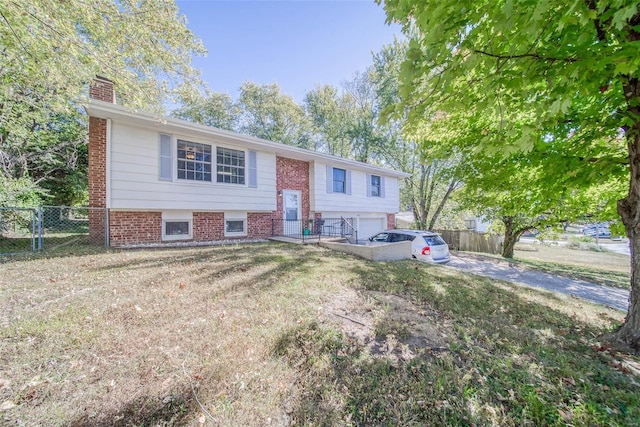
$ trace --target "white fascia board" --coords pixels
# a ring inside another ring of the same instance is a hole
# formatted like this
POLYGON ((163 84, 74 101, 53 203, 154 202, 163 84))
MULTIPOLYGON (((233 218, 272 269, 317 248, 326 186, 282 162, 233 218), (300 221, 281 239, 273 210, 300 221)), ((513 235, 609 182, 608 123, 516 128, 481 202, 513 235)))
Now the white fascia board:
POLYGON ((88 116, 114 120, 135 125, 142 125, 154 128, 159 132, 172 133, 179 133, 207 138, 214 138, 218 141, 234 144, 240 144, 254 150, 269 152, 281 157, 310 162, 316 162, 377 173, 382 175, 403 178, 411 176, 410 174, 322 153, 237 133, 169 117, 164 117, 142 112, 131 112, 122 106, 97 100, 90 100, 85 107, 88 116))

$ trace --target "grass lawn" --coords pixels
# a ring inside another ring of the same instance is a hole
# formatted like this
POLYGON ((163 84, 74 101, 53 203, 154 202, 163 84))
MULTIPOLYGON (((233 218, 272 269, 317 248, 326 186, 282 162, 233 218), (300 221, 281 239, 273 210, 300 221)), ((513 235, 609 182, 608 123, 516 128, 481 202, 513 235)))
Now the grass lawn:
POLYGON ((626 255, 610 252, 599 252, 571 249, 562 246, 544 245, 517 244, 514 255, 515 261, 532 268, 557 274, 615 287, 630 289, 630 257, 626 255))
POLYGON ((12 261, 0 264, 0 425, 73 425, 78 426, 185 425, 255 426, 260 425, 493 425, 497 426, 584 425, 638 426, 640 422, 639 359, 600 347, 596 337, 621 323, 624 313, 571 298, 464 274, 449 268, 410 261, 374 263, 317 247, 269 243, 205 248, 143 250, 12 261))

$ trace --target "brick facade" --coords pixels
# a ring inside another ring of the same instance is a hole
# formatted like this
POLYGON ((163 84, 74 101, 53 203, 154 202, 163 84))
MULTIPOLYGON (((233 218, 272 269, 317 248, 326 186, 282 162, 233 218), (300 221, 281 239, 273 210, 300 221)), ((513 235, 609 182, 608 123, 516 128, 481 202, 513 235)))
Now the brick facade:
POLYGON ((395 214, 391 213, 389 213, 386 215, 387 219, 387 229, 395 229, 396 227, 395 218, 395 214))
POLYGON ((211 241, 224 239, 224 213, 220 212, 193 212, 193 239, 196 241, 211 241))
POLYGON ((247 213, 247 231, 248 237, 253 238, 269 238, 272 234, 272 221, 274 218, 274 213, 247 213))
POLYGON ((109 215, 110 233, 110 245, 116 247, 136 244, 155 243, 161 242, 162 238, 162 212, 156 212, 113 211, 111 210, 109 215))
MULTIPOLYGON (((91 117, 89 118, 88 171, 88 179, 89 207, 96 208, 106 208, 106 156, 107 134, 107 120, 91 117)), ((90 209, 89 214, 89 237, 92 242, 100 242, 104 241, 105 231, 105 212, 101 209, 90 209)))
MULTIPOLYGON (((276 161, 276 188, 278 195, 282 195, 282 190, 297 190, 301 192, 301 207, 300 220, 305 220, 309 218, 310 208, 309 175, 309 164, 308 162, 291 159, 277 156, 276 161)), ((277 205, 276 218, 281 219, 284 217, 283 212, 283 197, 277 196, 277 205)))
MULTIPOLYGON (((89 207, 96 208, 106 208, 107 194, 106 170, 107 164, 107 120, 93 117, 89 117, 88 169, 88 179, 89 207)), ((106 213, 101 209, 89 209, 89 240, 95 243, 104 242, 105 237, 106 213)), ((103 78, 97 78, 90 87, 89 96, 92 99, 115 103, 115 98, 113 82, 103 78)))

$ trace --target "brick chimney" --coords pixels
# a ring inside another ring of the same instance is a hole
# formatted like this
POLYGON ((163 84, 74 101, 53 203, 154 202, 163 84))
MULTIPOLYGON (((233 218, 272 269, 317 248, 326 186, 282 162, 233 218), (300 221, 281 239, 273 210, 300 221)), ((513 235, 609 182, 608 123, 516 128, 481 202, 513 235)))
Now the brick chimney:
MULTIPOLYGON (((90 209, 89 216, 89 234, 92 241, 99 243, 105 240, 105 227, 108 227, 106 210, 107 206, 107 134, 108 122, 105 118, 89 117, 89 123, 88 132, 89 136, 88 149, 88 182, 89 208, 104 208, 102 209, 90 209)), ((97 75, 89 90, 89 99, 115 103, 114 82, 97 75)))
POLYGON ((97 76, 93 82, 90 87, 89 96, 90 99, 98 100, 111 103, 116 103, 114 87, 114 83, 110 80, 101 76, 97 76))

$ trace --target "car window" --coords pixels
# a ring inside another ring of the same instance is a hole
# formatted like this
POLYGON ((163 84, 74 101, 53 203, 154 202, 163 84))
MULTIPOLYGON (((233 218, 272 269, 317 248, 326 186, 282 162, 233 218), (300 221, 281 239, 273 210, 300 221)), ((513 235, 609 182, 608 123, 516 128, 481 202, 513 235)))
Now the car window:
POLYGON ((447 243, 439 236, 423 236, 427 244, 427 245, 432 246, 444 245, 447 243))
POLYGON ((380 233, 370 238, 371 241, 380 242, 385 242, 388 240, 389 234, 390 233, 380 233))
POLYGON ((396 233, 390 233, 390 237, 389 241, 392 242, 401 242, 407 240, 407 235, 396 233))

